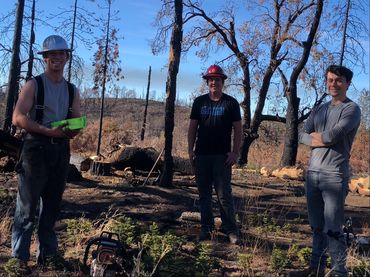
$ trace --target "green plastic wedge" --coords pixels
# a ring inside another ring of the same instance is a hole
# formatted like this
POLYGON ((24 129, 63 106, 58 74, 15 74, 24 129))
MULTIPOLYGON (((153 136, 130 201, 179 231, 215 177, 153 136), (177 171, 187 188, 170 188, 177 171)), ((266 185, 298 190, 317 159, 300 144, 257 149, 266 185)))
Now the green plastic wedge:
POLYGON ((52 122, 51 125, 53 127, 57 127, 63 125, 65 125, 66 128, 70 130, 74 130, 81 129, 86 127, 86 116, 80 116, 82 117, 68 119, 59 121, 52 122))

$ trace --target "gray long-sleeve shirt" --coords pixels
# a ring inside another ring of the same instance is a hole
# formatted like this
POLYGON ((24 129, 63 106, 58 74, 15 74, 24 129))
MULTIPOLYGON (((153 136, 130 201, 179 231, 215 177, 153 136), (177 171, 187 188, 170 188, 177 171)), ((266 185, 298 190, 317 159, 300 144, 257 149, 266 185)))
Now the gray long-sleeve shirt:
POLYGON ((338 174, 349 177, 349 165, 350 153, 353 141, 361 120, 361 112, 359 106, 348 98, 344 102, 337 105, 332 105, 330 101, 322 105, 313 110, 299 134, 299 142, 311 147, 311 138, 310 133, 314 132, 318 132, 322 133, 322 140, 326 147, 320 147, 312 148, 308 171, 315 171, 338 174))

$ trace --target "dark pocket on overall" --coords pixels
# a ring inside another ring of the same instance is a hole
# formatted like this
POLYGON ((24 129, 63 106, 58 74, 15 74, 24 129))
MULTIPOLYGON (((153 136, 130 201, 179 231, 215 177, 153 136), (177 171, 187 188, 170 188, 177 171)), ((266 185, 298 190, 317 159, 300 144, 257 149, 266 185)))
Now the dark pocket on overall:
POLYGON ((21 153, 20 162, 20 167, 24 169, 25 167, 32 171, 39 167, 43 165, 44 161, 44 158, 46 154, 45 151, 45 146, 42 142, 31 140, 26 140, 25 142, 24 140, 23 148, 21 153))

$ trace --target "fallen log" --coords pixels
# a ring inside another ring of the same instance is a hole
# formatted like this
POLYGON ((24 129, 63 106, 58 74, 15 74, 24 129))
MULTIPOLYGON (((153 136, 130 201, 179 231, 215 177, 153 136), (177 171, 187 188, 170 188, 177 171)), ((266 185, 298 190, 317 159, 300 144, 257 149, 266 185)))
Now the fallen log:
POLYGON ((22 142, 21 140, 2 130, 0 130, 0 152, 2 152, 1 156, 10 156, 16 158, 21 148, 22 142))

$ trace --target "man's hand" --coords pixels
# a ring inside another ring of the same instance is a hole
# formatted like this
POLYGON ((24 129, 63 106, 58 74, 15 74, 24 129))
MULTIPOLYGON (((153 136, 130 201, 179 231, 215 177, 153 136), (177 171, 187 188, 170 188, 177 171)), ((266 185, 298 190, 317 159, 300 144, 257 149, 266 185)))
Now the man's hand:
POLYGON ((80 131, 80 129, 76 130, 71 130, 64 128, 63 131, 66 136, 70 139, 73 139, 80 131))
POLYGON ((58 138, 66 138, 71 139, 75 137, 79 132, 79 130, 70 130, 66 128, 67 124, 65 124, 63 125, 49 129, 50 130, 48 136, 58 138))
POLYGON ((310 133, 311 139, 311 147, 315 148, 316 147, 323 147, 327 146, 322 142, 322 137, 321 133, 317 132, 312 132, 314 133, 310 133))
POLYGON ((226 167, 227 166, 231 166, 235 164, 237 160, 238 156, 235 152, 228 152, 227 154, 227 158, 225 162, 226 167))

